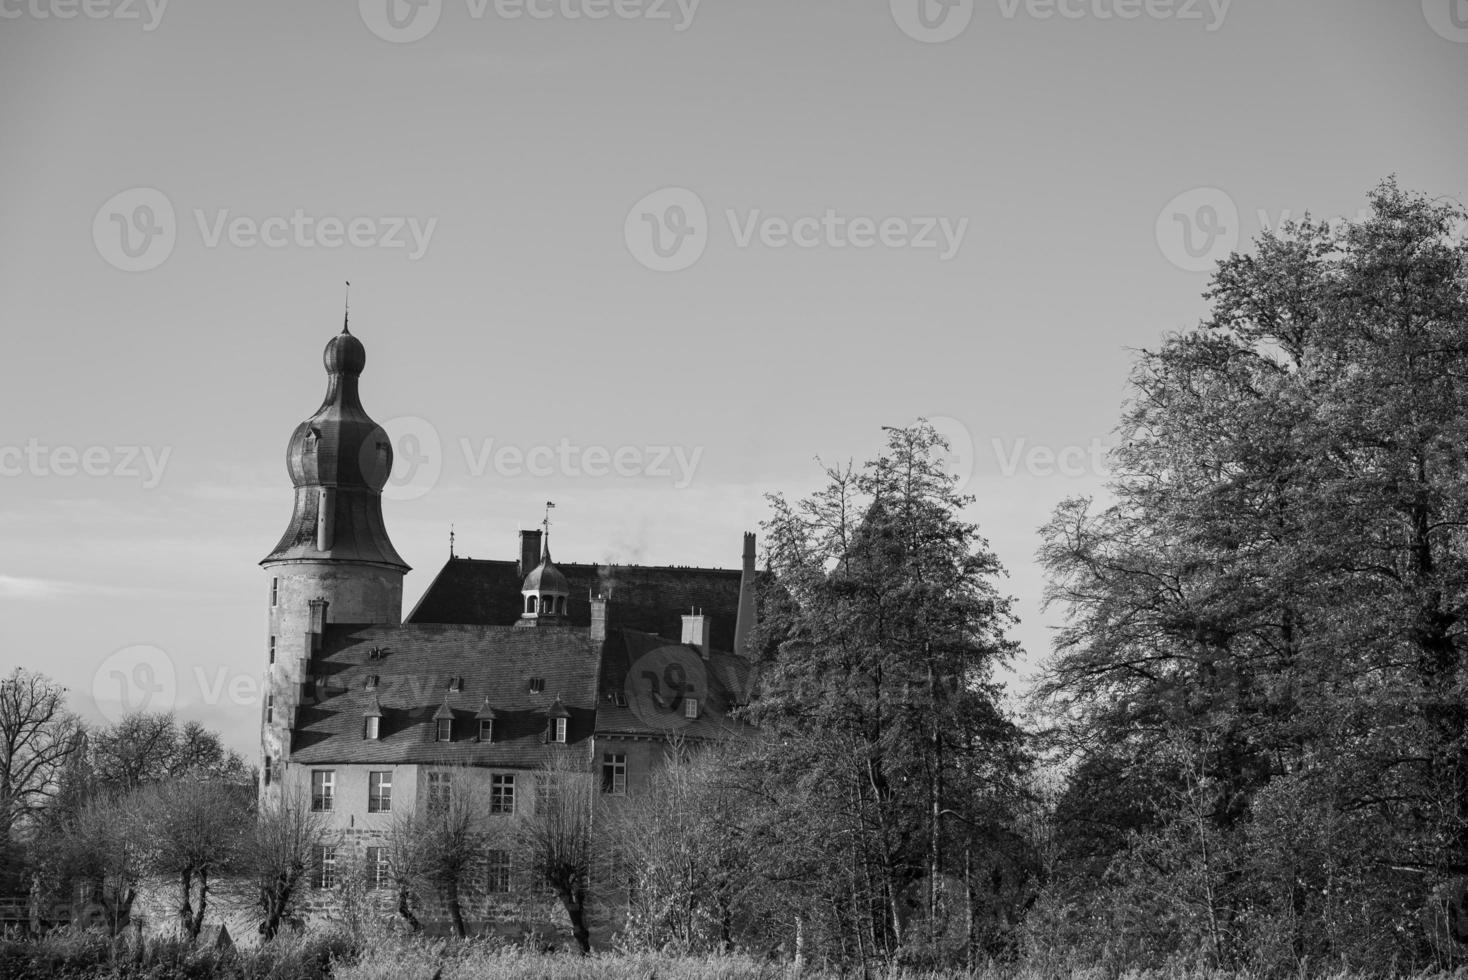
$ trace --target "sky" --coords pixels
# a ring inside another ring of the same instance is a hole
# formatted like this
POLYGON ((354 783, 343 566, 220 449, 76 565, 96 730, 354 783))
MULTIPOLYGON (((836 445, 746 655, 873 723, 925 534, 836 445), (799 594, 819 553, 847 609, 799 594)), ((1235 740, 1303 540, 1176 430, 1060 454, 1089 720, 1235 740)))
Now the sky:
POLYGON ((393 540, 410 565, 405 613, 446 560, 451 525, 461 557, 513 559, 518 528, 536 526, 551 499, 558 558, 738 567, 742 535, 767 516, 764 493, 805 494, 821 483, 821 463, 874 457, 885 427, 928 417, 955 445, 950 464, 976 500, 968 512, 1004 562, 1019 618, 1015 692, 1044 660, 1063 609, 1043 610, 1038 529, 1063 498, 1104 493, 1105 464, 1135 353, 1206 315, 1207 268, 1290 215, 1353 218, 1379 180, 1462 202, 1468 194, 1468 0, 375 0, 150 0, 0 0, 0 673, 24 665, 64 683, 74 709, 100 723, 140 706, 206 722, 252 760, 258 753, 259 685, 265 662, 267 576, 258 566, 291 514, 285 442, 324 394, 321 348, 340 327, 350 279, 352 328, 369 351, 362 399, 393 436, 399 460, 383 506, 393 540))

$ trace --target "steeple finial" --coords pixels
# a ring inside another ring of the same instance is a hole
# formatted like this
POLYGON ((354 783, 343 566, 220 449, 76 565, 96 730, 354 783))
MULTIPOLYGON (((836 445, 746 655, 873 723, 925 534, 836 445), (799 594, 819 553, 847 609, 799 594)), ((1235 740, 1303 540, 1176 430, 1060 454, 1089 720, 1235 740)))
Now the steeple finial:
POLYGON ((349 334, 350 292, 350 282, 346 280, 346 294, 344 306, 344 319, 343 334, 349 334))
POLYGON ((451 522, 449 537, 449 556, 451 559, 455 557, 454 551, 455 539, 455 531, 454 526, 451 522))
POLYGON ((545 515, 543 522, 542 549, 542 561, 549 561, 549 540, 550 512, 555 506, 554 502, 547 501, 545 515))

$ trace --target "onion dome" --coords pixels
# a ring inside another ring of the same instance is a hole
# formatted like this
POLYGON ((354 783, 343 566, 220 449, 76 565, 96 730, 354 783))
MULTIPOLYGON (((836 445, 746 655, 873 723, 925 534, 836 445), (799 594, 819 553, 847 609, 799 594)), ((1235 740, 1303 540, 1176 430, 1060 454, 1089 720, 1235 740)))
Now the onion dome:
POLYGON ((391 474, 393 455, 390 437, 367 413, 359 400, 359 378, 367 363, 364 345, 344 327, 326 346, 323 359, 328 378, 327 393, 316 413, 298 425, 287 443, 286 465, 295 493, 294 511, 286 532, 262 565, 285 561, 340 560, 388 566, 405 572, 408 568, 391 543, 381 514, 381 492, 391 474))

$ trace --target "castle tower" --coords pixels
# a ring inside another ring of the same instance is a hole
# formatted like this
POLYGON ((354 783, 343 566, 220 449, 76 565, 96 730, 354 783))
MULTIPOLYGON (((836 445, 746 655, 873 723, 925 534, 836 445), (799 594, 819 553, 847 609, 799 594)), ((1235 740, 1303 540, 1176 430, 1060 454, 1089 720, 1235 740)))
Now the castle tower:
POLYGON ((267 599, 269 631, 262 738, 262 798, 276 794, 290 757, 290 732, 302 692, 309 698, 310 663, 327 623, 401 623, 403 578, 409 569, 391 544, 381 512, 381 492, 391 471, 393 456, 388 434, 368 416, 359 399, 358 383, 366 362, 365 348, 344 323, 343 331, 328 343, 323 357, 329 385, 319 410, 296 428, 287 445, 286 464, 294 489, 294 508, 288 527, 276 547, 260 563, 269 575, 267 599))

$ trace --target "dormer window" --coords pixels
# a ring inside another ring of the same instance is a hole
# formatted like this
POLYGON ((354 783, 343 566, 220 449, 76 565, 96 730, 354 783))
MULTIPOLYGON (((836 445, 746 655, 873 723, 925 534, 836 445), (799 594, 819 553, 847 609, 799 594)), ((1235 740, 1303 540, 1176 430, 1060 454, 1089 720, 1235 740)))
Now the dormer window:
POLYGON ((369 740, 379 740, 380 736, 380 717, 374 716, 369 716, 364 719, 365 724, 364 731, 364 739, 369 740))
POLYGON ((699 701, 695 698, 687 698, 684 703, 684 714, 686 719, 697 719, 699 716, 699 701))
POLYGON ((373 675, 367 675, 364 689, 368 691, 372 691, 377 689, 379 679, 379 675, 371 674, 373 675))
POLYGON ((448 742, 452 740, 452 720, 448 718, 438 719, 436 725, 435 740, 441 742, 448 742))
POLYGON ((544 690, 544 678, 536 677, 529 678, 529 690, 533 693, 542 693, 544 690))
POLYGON ((567 733, 568 719, 564 718, 556 718, 552 720, 551 742, 564 744, 567 739, 567 733))
POLYGON ((493 741, 493 719, 482 719, 479 723, 479 740, 485 743, 489 743, 493 741))
POLYGON ((453 677, 449 680, 448 691, 452 693, 459 693, 462 689, 462 677, 453 677))

